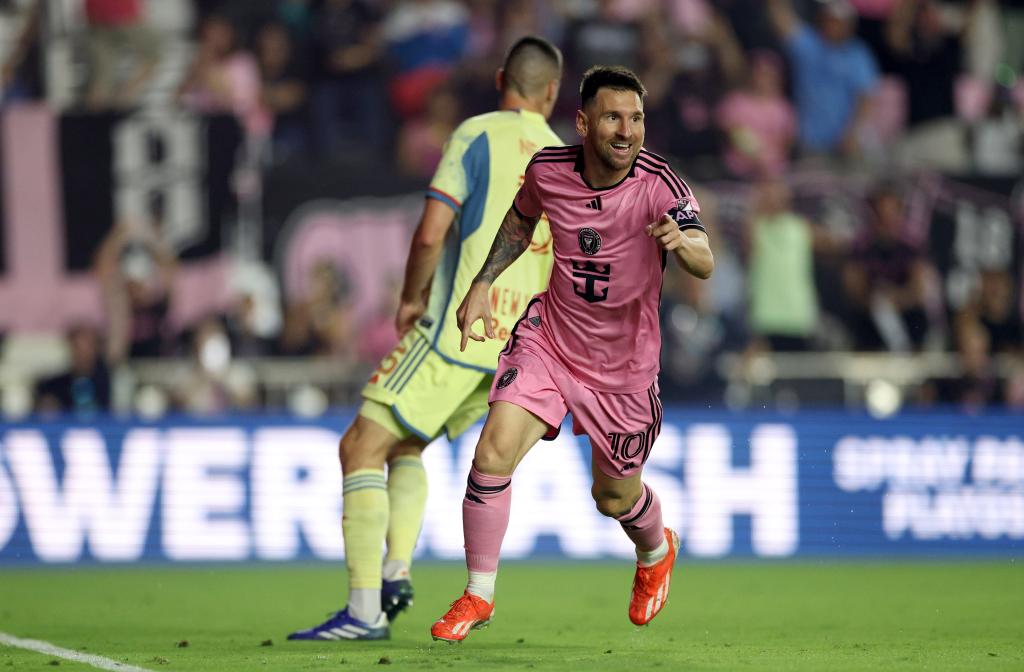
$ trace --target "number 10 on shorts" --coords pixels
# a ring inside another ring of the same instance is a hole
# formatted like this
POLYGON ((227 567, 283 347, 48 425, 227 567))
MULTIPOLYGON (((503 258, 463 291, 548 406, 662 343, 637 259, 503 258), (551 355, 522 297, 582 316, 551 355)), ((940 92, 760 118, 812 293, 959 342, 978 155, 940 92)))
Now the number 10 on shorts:
POLYGON ((607 435, 611 442, 611 456, 614 461, 625 460, 631 461, 642 455, 641 464, 646 461, 650 447, 647 434, 642 432, 637 432, 633 433, 608 433, 607 435))

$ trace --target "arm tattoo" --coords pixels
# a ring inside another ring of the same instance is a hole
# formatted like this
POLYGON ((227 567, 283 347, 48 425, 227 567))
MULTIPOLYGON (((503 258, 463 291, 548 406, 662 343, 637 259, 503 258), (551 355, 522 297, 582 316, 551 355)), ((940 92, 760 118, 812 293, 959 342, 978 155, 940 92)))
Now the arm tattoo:
POLYGON ((482 268, 475 278, 474 282, 482 281, 491 283, 529 247, 539 217, 533 218, 520 217, 514 208, 510 208, 501 225, 482 268))

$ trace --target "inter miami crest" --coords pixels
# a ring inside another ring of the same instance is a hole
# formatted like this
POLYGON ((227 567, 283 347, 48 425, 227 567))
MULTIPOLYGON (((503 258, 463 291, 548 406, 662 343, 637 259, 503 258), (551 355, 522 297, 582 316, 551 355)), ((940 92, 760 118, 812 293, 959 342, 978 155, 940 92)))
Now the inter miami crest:
POLYGON ((602 243, 601 236, 593 229, 588 227, 580 230, 578 237, 579 245, 582 252, 589 256, 593 256, 601 249, 602 243))
POLYGON ((497 389, 502 389, 508 386, 516 379, 518 372, 517 367, 511 367, 504 372, 499 378, 497 384, 497 389))

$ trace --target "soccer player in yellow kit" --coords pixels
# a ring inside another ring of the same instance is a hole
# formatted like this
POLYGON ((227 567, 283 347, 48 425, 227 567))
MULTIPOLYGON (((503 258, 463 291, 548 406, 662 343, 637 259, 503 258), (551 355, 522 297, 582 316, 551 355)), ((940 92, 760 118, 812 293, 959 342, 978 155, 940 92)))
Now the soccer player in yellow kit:
POLYGON ((546 288, 552 264, 550 228, 543 219, 537 226, 529 250, 491 286, 492 329, 497 338, 460 352, 461 333, 454 313, 486 257, 508 207, 522 183, 527 162, 541 148, 562 143, 546 123, 557 99, 562 67, 560 50, 542 38, 527 36, 514 43, 495 79, 501 95, 499 110, 467 119, 452 134, 428 191, 423 214, 412 241, 396 324, 401 341, 376 369, 362 394, 365 401, 338 446, 343 476, 343 529, 350 590, 346 607, 316 627, 290 634, 289 640, 383 639, 389 637, 389 621, 413 602, 409 569, 426 504, 427 482, 420 455, 425 446, 444 431, 451 440, 473 425, 488 410, 488 396, 499 352, 530 297, 546 288), (386 538, 387 555, 382 567, 381 552, 386 538))

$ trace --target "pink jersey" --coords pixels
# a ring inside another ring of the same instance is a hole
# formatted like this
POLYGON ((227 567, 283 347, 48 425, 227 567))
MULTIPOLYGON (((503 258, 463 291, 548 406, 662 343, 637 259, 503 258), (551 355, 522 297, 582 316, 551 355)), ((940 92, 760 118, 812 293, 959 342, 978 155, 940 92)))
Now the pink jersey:
POLYGON ((682 229, 703 228, 697 216, 700 208, 686 184, 677 177, 664 159, 642 149, 628 175, 613 187, 591 188, 583 178, 583 154, 581 145, 543 149, 532 158, 513 206, 521 216, 535 217, 546 213, 552 231, 554 262, 548 290, 543 293, 541 323, 550 345, 569 371, 585 385, 599 391, 628 393, 648 389, 657 377, 661 344, 659 309, 665 254, 645 228, 670 213, 682 229))

